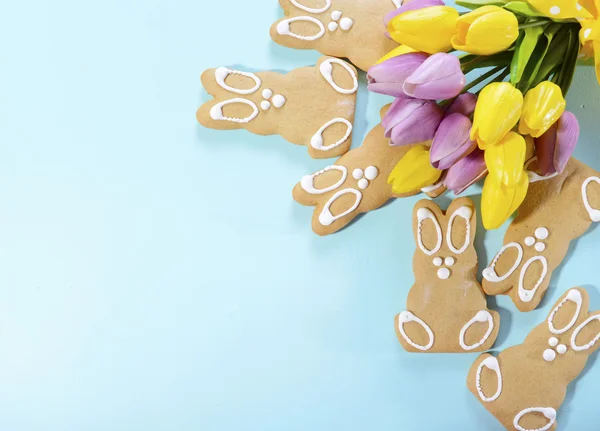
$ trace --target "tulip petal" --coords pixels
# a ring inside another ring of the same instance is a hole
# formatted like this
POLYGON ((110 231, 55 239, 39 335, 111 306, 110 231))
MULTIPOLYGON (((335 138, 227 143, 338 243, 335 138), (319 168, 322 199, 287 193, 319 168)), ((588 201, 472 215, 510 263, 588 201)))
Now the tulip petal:
POLYGON ((402 121, 394 126, 391 132, 391 145, 395 146, 399 146, 425 142, 433 139, 443 117, 443 113, 440 107, 436 104, 432 102, 426 102, 416 109, 407 117, 402 121))
POLYGON ((442 175, 442 171, 434 168, 429 164, 429 151, 427 147, 422 145, 417 145, 408 151, 404 157, 399 161, 392 171, 388 179, 388 184, 391 184, 393 193, 398 194, 404 194, 420 190, 425 187, 435 184, 442 175))
POLYGON ((418 108, 424 105, 426 102, 421 100, 404 97, 401 97, 394 100, 385 116, 383 117, 382 124, 385 130, 385 138, 391 138, 392 129, 397 125, 401 123, 405 120, 418 108))
POLYGON ((557 136, 557 144, 555 148, 554 159, 554 165, 558 173, 561 174, 564 170, 570 158, 573 153, 579 139, 580 129, 579 123, 575 115, 567 111, 563 115, 559 121, 557 136))
POLYGON ((419 52, 405 45, 400 45, 382 57, 377 63, 378 64, 382 63, 387 60, 396 57, 407 54, 408 53, 412 53, 419 52))
POLYGON ((554 156, 556 147, 558 123, 556 123, 540 137, 536 141, 536 155, 538 167, 541 175, 543 176, 547 176, 556 172, 556 169, 554 165, 554 156))
POLYGON ((514 212, 519 208, 526 196, 529 184, 529 177, 523 170, 518 182, 514 187, 507 187, 493 175, 488 175, 483 187, 481 203, 482 219, 484 227, 489 230, 496 229, 503 225, 514 212))
POLYGON ((484 153, 482 150, 476 149, 474 151, 459 161, 448 169, 447 174, 444 180, 444 185, 449 189, 453 191, 456 195, 460 194, 487 175, 487 168, 485 164, 484 153))
POLYGON ((462 90, 466 82, 466 78, 462 71, 459 59, 454 55, 443 53, 439 53, 433 55, 425 60, 406 80, 403 88, 405 93, 410 96, 430 100, 438 100, 456 97, 462 90))
POLYGON ((463 93, 457 97, 453 103, 448 107, 446 111, 446 115, 450 115, 455 113, 459 113, 469 117, 474 113, 477 102, 477 95, 470 93, 463 93))
POLYGON ((514 132, 509 132, 501 142, 486 149, 485 156, 486 165, 491 176, 495 177, 499 182, 508 187, 515 187, 520 180, 524 170, 525 157, 526 153, 526 143, 524 138, 520 135, 514 132))
POLYGON ((441 0, 414 0, 404 4, 399 8, 385 15, 384 22, 386 27, 390 21, 397 16, 403 13, 408 11, 421 9, 425 7, 436 6, 444 6, 444 2, 441 0))
POLYGON ((367 77, 369 83, 368 89, 373 92, 398 97, 404 95, 403 89, 403 85, 406 79, 426 61, 428 56, 422 53, 409 53, 403 55, 391 58, 381 63, 371 67, 368 72, 367 77))
POLYGON ((566 102, 562 94, 561 88, 557 85, 549 81, 544 81, 528 92, 525 96, 523 104, 522 116, 519 126, 519 131, 523 134, 529 134, 535 138, 539 137, 544 133, 560 118, 564 111, 566 106, 566 102))
POLYGON ((433 140, 431 147, 431 165, 438 169, 444 170, 449 168, 476 148, 476 143, 469 138, 470 131, 472 124, 469 118, 460 114, 452 114, 444 119, 440 125, 433 140))

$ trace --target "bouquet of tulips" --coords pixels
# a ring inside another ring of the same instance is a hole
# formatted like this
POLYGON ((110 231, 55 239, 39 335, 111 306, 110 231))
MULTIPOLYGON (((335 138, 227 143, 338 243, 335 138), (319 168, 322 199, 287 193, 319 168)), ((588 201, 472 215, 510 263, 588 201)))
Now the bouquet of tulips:
POLYGON ((481 209, 484 226, 488 229, 498 228, 516 211, 525 198, 530 183, 562 174, 579 138, 579 125, 575 115, 566 110, 566 97, 578 62, 596 57, 596 71, 600 77, 600 0, 519 0, 462 0, 455 3, 465 11, 444 5, 443 0, 411 0, 384 18, 388 35, 401 45, 368 71, 369 90, 396 98, 382 122, 392 146, 413 145, 388 178, 395 193, 407 193, 443 184, 458 195, 484 177, 481 209), (469 81, 466 75, 476 76, 469 81))

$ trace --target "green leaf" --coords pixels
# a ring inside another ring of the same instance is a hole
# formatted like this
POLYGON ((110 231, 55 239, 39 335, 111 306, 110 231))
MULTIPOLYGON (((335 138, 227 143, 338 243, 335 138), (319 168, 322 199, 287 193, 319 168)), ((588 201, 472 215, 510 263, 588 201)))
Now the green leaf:
POLYGON ((518 88, 524 93, 526 93, 537 76, 543 61, 554 38, 556 33, 560 32, 563 27, 561 24, 553 23, 546 27, 528 61, 523 74, 523 78, 517 82, 518 88))
POLYGON ((535 86, 549 77, 551 73, 555 71, 560 65, 564 63, 570 44, 570 30, 567 28, 562 28, 556 35, 549 47, 547 55, 544 58, 542 62, 535 78, 532 82, 531 87, 535 86))
POLYGON ((504 51, 490 56, 467 55, 461 58, 462 69, 465 74, 470 72, 476 69, 500 66, 505 66, 509 65, 513 56, 513 51, 504 51))
POLYGON ((572 82, 579 57, 580 45, 577 27, 571 27, 569 35, 569 48, 564 62, 559 75, 557 84, 561 87, 562 92, 565 97, 568 92, 572 82))
POLYGON ((526 16, 527 17, 545 17, 545 15, 539 12, 528 3, 523 1, 511 1, 502 7, 514 13, 526 16))
POLYGON ((538 27, 533 27, 525 28, 521 34, 517 43, 511 66, 511 82, 514 85, 521 80, 526 67, 533 53, 536 46, 546 27, 540 26, 538 27))
POLYGON ((506 4, 507 0, 455 0, 455 4, 472 10, 481 7, 491 5, 498 6, 502 6, 506 4))

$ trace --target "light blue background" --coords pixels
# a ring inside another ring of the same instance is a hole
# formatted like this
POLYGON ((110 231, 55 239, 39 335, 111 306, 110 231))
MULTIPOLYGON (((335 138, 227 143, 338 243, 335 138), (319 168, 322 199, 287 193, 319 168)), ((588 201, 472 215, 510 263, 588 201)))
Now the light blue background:
MULTIPOLYGON (((210 97, 200 87, 199 76, 204 69, 221 65, 287 71, 317 62, 319 53, 278 48, 268 37, 269 25, 280 16, 276 1, 107 0, 99 2, 33 0, 4 2, 0 16, 0 148, 0 429, 13 431, 372 430, 498 430, 502 429, 465 388, 465 376, 476 355, 410 355, 401 350, 394 333, 393 318, 402 309, 412 280, 411 259, 414 248, 410 226, 411 209, 418 198, 400 200, 368 215, 341 233, 321 239, 309 229, 312 210, 293 203, 290 191, 299 178, 331 162, 310 160, 305 148, 293 146, 279 137, 257 137, 244 131, 221 132, 202 129, 195 121, 195 110, 210 97)), ((520 314, 506 298, 496 300, 503 318, 499 349, 521 342, 531 327, 541 321, 554 301, 569 287, 583 284, 591 290, 592 306, 600 309, 598 258, 600 231, 594 229, 577 242, 566 264, 556 273, 542 310, 520 314)), ((583 135, 576 155, 600 170, 598 108, 600 94, 591 69, 579 71, 568 105, 582 121, 583 135)), ((600 367, 587 369, 570 393, 558 419, 564 430, 597 430, 600 367)), ((367 94, 363 86, 359 94, 355 146, 375 123, 386 98, 367 94)), ((500 247, 504 229, 479 234, 478 246, 482 264, 500 247)))

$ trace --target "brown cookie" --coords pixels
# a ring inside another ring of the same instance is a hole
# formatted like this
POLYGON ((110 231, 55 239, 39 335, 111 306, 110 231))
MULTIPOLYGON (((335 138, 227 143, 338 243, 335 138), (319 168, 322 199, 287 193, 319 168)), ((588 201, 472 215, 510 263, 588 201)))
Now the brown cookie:
POLYGON ((307 146, 311 157, 316 158, 338 157, 350 149, 358 84, 356 68, 338 58, 322 57, 316 66, 297 69, 287 74, 271 72, 249 73, 231 70, 224 67, 207 70, 202 74, 201 81, 207 92, 215 99, 203 105, 197 112, 197 119, 203 126, 215 129, 229 130, 242 128, 259 135, 269 135, 278 134, 291 143, 307 146))
POLYGON ((552 273, 564 259, 571 241, 585 233, 593 222, 600 222, 600 193, 600 174, 582 163, 572 158, 562 174, 549 179, 540 180, 533 174, 527 196, 520 208, 516 218, 509 227, 505 236, 504 245, 483 273, 483 289, 489 295, 508 294, 520 311, 531 311, 538 306, 548 288, 552 273))
POLYGON ((287 47, 299 49, 314 49, 326 55, 348 59, 365 72, 386 54, 399 45, 385 36, 384 18, 386 14, 396 9, 400 1, 393 0, 278 0, 286 16, 272 25, 270 32, 271 38, 277 43, 287 47))
POLYGON ((523 344, 511 347, 501 352, 497 357, 487 354, 481 355, 473 365, 468 375, 467 386, 489 412, 493 414, 508 430, 523 431, 548 431, 555 430, 557 426, 557 412, 564 401, 568 385, 582 372, 590 355, 600 346, 597 342, 600 338, 600 312, 588 313, 589 301, 587 292, 581 288, 574 288, 565 293, 557 303, 545 321, 530 332, 523 344))
POLYGON ((410 352, 431 353, 464 353, 485 351, 491 348, 498 335, 500 320, 499 314, 487 308, 486 298, 476 277, 478 259, 474 244, 477 223, 475 206, 469 198, 461 198, 453 201, 446 212, 430 200, 419 201, 413 210, 413 230, 417 246, 413 261, 415 283, 408 294, 407 309, 396 316, 395 323, 397 336, 404 349, 410 352))

